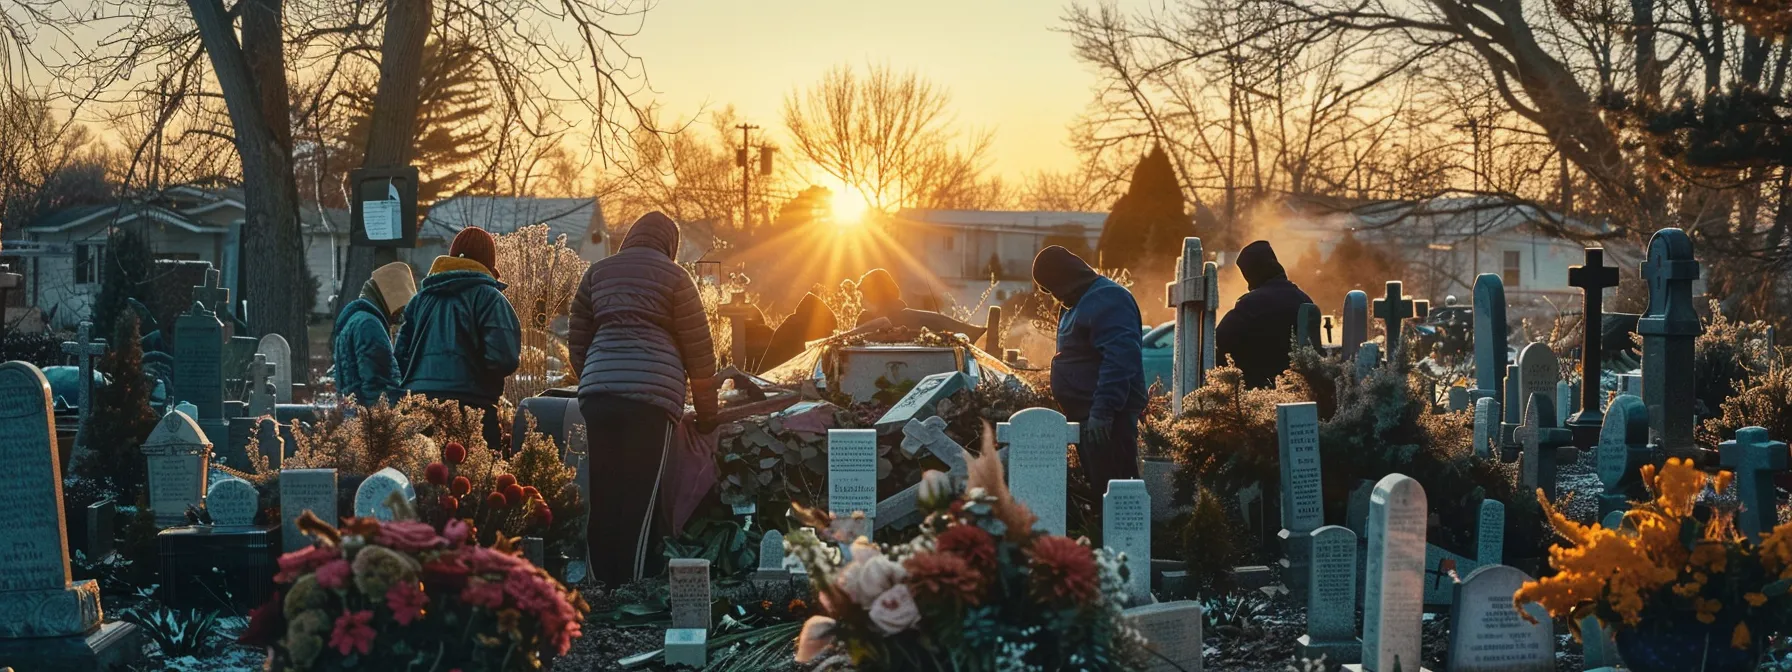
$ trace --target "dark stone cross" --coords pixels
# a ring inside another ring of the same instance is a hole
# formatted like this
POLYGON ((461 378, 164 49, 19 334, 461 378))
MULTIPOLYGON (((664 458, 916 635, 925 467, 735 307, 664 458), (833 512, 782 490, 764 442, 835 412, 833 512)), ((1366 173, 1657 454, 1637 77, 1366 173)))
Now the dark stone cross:
POLYGON ((75 341, 61 343, 62 352, 76 356, 80 379, 78 387, 78 396, 80 428, 84 429, 90 417, 92 408, 94 359, 106 354, 108 347, 104 339, 95 340, 91 336, 93 323, 83 320, 79 325, 75 341))
POLYGON ((1333 316, 1326 315, 1323 320, 1324 341, 1329 343, 1334 341, 1334 321, 1333 316))
POLYGON ((1704 330, 1692 303, 1692 282, 1700 277, 1700 264, 1694 257, 1691 239, 1679 228, 1666 228, 1657 232, 1650 241, 1647 260, 1640 269, 1649 286, 1648 307, 1638 320, 1637 332, 1643 336, 1643 397, 1650 416, 1650 437, 1653 445, 1668 456, 1697 458, 1701 452, 1694 439, 1696 396, 1694 374, 1694 340, 1704 330))
POLYGON ((1736 430, 1735 439, 1720 444, 1721 465, 1734 471, 1741 508, 1739 525, 1743 534, 1751 538, 1758 538, 1778 525, 1777 494, 1774 477, 1788 469, 1788 447, 1786 443, 1771 440, 1766 429, 1761 427, 1747 427, 1736 430))
MULTIPOLYGON (((1387 360, 1394 363, 1400 355, 1401 347, 1401 334, 1403 321, 1415 316, 1415 302, 1402 296, 1402 281, 1387 281, 1385 287, 1385 297, 1373 300, 1373 315, 1383 321, 1386 341, 1387 360)), ((1428 301, 1424 305, 1428 310, 1428 301)))
POLYGON ((1527 402, 1524 423, 1514 431, 1514 437, 1523 447, 1521 471, 1521 483, 1529 492, 1541 488, 1546 498, 1553 501, 1557 495, 1556 462, 1556 448, 1572 445, 1573 439, 1569 430, 1557 426, 1554 405, 1545 394, 1533 393, 1527 402))
POLYGON ((225 314, 230 308, 231 289, 220 286, 221 278, 220 270, 208 267, 204 283, 193 288, 192 296, 193 300, 204 305, 210 311, 216 314, 225 314))
POLYGON ((1585 260, 1583 265, 1571 266, 1568 272, 1569 284, 1583 290, 1583 340, 1581 350, 1581 409, 1566 421, 1573 433, 1575 446, 1584 449, 1597 445, 1604 417, 1600 409, 1602 393, 1601 382, 1601 363, 1603 320, 1602 299, 1604 289, 1618 287, 1620 279, 1619 268, 1603 265, 1603 248, 1589 247, 1584 250, 1585 260))

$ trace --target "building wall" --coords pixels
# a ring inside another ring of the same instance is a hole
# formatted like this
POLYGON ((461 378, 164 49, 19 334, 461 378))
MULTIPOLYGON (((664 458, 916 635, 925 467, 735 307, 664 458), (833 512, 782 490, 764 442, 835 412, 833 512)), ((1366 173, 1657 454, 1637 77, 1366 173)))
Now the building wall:
MULTIPOLYGON (((76 256, 70 254, 33 257, 27 270, 32 291, 30 299, 48 318, 54 313, 50 325, 57 328, 73 327, 90 316, 90 310, 100 288, 98 268, 90 275, 91 283, 76 277, 76 256)), ((218 265, 222 233, 195 233, 179 227, 141 220, 133 220, 125 226, 142 225, 153 255, 157 257, 202 260, 218 265)), ((108 221, 103 219, 63 232, 33 235, 32 240, 57 245, 103 245, 108 235, 108 221)))

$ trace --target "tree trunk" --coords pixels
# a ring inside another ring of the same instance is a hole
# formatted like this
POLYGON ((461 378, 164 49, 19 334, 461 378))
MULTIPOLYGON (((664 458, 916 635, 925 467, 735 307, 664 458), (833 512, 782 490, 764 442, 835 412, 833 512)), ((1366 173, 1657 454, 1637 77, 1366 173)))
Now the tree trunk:
MULTIPOLYGON (((362 167, 398 168, 406 165, 413 159, 415 132, 420 110, 419 96, 422 60, 433 13, 432 0, 392 0, 382 39, 380 77, 369 124, 369 137, 362 167)), ((337 294, 336 312, 357 296, 359 290, 377 266, 398 260, 394 248, 351 247, 348 252, 342 283, 337 294)), ((358 197, 351 186, 351 197, 358 197)))
POLYGON ((257 333, 280 333, 293 348, 295 381, 309 382, 309 343, 304 291, 310 287, 299 226, 297 190, 292 163, 281 28, 283 7, 280 0, 245 0, 242 45, 238 43, 233 24, 219 0, 187 0, 203 45, 209 57, 229 113, 242 166, 245 204, 244 251, 241 268, 254 270, 239 275, 241 298, 250 304, 250 328, 257 333))

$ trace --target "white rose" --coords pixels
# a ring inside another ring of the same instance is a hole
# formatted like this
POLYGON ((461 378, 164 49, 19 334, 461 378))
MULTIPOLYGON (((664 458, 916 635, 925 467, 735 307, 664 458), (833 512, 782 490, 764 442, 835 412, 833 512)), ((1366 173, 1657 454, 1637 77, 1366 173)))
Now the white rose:
POLYGON ((901 565, 881 555, 862 560, 856 560, 840 574, 840 587, 858 606, 870 608, 878 597, 898 584, 906 577, 906 571, 901 565))

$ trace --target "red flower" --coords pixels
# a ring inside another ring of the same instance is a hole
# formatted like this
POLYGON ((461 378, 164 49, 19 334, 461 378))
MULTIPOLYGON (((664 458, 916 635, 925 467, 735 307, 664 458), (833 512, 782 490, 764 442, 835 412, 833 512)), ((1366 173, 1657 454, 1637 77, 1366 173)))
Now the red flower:
POLYGON ((457 592, 466 586, 469 569, 456 558, 434 560, 424 563, 422 570, 422 578, 427 588, 434 591, 457 592))
POLYGON ((408 625, 422 616, 429 601, 428 596, 420 590, 415 582, 400 582, 394 584, 386 593, 386 605, 393 612, 394 620, 401 625, 408 625))
POLYGON ((449 478, 449 470, 446 464, 436 462, 428 465, 425 472, 426 480, 433 485, 442 486, 447 485, 449 478))
POLYGON ((490 582, 482 580, 472 580, 460 593, 460 599, 464 602, 478 606, 494 609, 501 607, 504 601, 504 587, 502 583, 490 582))
POLYGON ((989 533, 974 525, 956 525, 949 528, 937 537, 935 547, 936 551, 957 555, 963 558, 969 566, 982 571, 992 570, 996 564, 996 549, 994 539, 989 533))
POLYGON ((551 509, 544 503, 538 503, 535 509, 534 514, 544 527, 551 526, 553 521, 553 515, 551 509))
POLYGON ((445 494, 440 497, 439 502, 440 506, 448 516, 452 516, 457 512, 459 505, 459 500, 455 495, 445 494))
POLYGON ((523 503, 525 499, 522 488, 513 482, 502 488, 502 495, 506 503, 510 506, 517 506, 523 503))
POLYGON ((538 489, 533 486, 523 486, 522 491, 524 500, 527 501, 542 499, 541 494, 538 489))
POLYGON ((257 647, 269 646, 282 637, 287 628, 283 612, 282 594, 276 591, 269 600, 251 612, 248 625, 238 639, 236 643, 257 647))
POLYGON ((316 572, 317 584, 321 587, 333 590, 338 590, 344 587, 352 573, 352 568, 348 560, 338 558, 318 568, 316 572))
POLYGON ((464 476, 456 476, 452 481, 450 490, 453 495, 460 496, 468 494, 471 489, 471 484, 469 479, 464 476))
POLYGON ((448 542, 436 533, 434 527, 428 524, 414 521, 394 521, 383 524, 375 538, 376 543, 404 552, 411 553, 446 546, 448 542))
POLYGON ((467 450, 462 443, 450 441, 443 448, 443 456, 445 461, 450 464, 460 464, 464 462, 467 456, 467 450))
POLYGON ((500 490, 519 483, 514 475, 507 473, 501 474, 496 478, 496 488, 500 490))
POLYGON ((369 609, 353 612, 344 612, 336 621, 330 638, 329 645, 336 648, 340 654, 347 655, 354 650, 365 656, 370 653, 377 633, 369 624, 373 615, 369 609))
POLYGON ((340 550, 332 546, 322 546, 314 545, 282 555, 278 560, 280 570, 275 577, 277 583, 290 583, 333 559, 340 559, 342 555, 340 550))
POLYGON ((1080 603, 1088 602, 1098 594, 1099 586, 1096 565, 1091 550, 1064 536, 1048 535, 1039 538, 1032 546, 1032 584, 1036 595, 1045 599, 1060 601, 1068 599, 1080 603))
POLYGON ((983 578, 979 572, 971 567, 964 556, 947 553, 935 552, 915 554, 902 563, 908 574, 907 583, 914 592, 916 598, 923 601, 942 600, 976 605, 980 603, 983 578))
POLYGON ((493 508, 503 508, 506 504, 506 500, 504 494, 500 492, 495 491, 488 494, 486 501, 486 506, 493 508))

